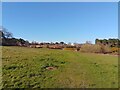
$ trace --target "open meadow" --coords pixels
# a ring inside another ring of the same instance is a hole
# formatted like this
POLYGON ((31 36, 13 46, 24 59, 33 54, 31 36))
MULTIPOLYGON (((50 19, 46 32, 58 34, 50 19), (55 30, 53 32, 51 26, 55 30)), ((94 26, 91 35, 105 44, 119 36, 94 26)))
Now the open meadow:
POLYGON ((117 88, 118 86, 118 58, 117 56, 109 55, 96 54, 88 53, 83 53, 74 51, 66 50, 59 50, 43 48, 32 48, 22 47, 18 47, 10 46, 12 47, 3 46, 2 51, 3 55, 2 56, 2 60, 3 80, 3 88, 117 88))

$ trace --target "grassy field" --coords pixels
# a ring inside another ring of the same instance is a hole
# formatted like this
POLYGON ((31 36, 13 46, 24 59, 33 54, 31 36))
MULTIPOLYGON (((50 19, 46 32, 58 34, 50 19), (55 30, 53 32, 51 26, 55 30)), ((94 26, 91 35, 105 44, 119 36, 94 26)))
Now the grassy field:
POLYGON ((3 88, 39 88, 88 88, 117 88, 118 86, 118 58, 117 56, 107 55, 91 54, 87 53, 83 53, 72 51, 58 50, 40 49, 35 48, 15 47, 3 47, 2 63, 3 77, 3 88))

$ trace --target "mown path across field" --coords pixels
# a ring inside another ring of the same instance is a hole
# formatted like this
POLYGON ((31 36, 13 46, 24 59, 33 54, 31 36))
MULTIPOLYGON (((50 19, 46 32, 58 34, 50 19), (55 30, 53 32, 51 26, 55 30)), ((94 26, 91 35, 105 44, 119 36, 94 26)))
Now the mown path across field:
POLYGON ((83 53, 72 51, 57 50, 41 49, 34 48, 16 47, 3 47, 2 65, 3 67, 3 87, 6 88, 31 88, 58 88, 117 88, 118 86, 118 56, 101 55, 85 53, 83 53))

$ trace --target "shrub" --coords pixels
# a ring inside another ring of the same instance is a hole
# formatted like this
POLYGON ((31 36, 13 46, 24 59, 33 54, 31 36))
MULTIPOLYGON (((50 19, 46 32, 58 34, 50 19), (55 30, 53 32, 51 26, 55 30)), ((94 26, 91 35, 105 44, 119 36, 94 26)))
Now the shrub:
POLYGON ((116 47, 112 47, 111 50, 113 52, 118 52, 118 48, 116 47))
POLYGON ((75 50, 75 48, 63 48, 63 50, 75 50))
POLYGON ((80 51, 83 52, 93 52, 93 49, 91 44, 84 44, 83 46, 82 44, 80 51))
POLYGON ((92 52, 96 53, 100 53, 101 51, 101 46, 97 44, 96 45, 92 45, 91 50, 92 48, 92 52))
POLYGON ((102 53, 111 53, 111 50, 109 46, 105 45, 101 45, 101 49, 102 53))
POLYGON ((111 52, 110 48, 108 46, 96 44, 95 45, 91 44, 84 44, 83 46, 82 44, 80 51, 83 52, 96 53, 107 53, 111 52))
POLYGON ((116 47, 112 47, 111 50, 112 53, 118 55, 120 55, 120 48, 116 47))

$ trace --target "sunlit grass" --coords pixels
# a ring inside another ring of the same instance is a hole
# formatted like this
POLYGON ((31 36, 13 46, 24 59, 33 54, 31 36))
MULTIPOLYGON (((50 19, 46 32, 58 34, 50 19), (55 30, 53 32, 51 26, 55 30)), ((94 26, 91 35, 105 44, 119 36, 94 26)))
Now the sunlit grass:
POLYGON ((2 67, 3 71, 3 87, 6 88, 39 88, 37 87, 44 88, 117 88, 118 86, 118 56, 101 55, 86 53, 82 53, 73 51, 59 50, 52 50, 41 48, 43 49, 20 47, 3 47, 2 67), (55 69, 49 70, 45 68, 50 67, 56 68, 55 69))

